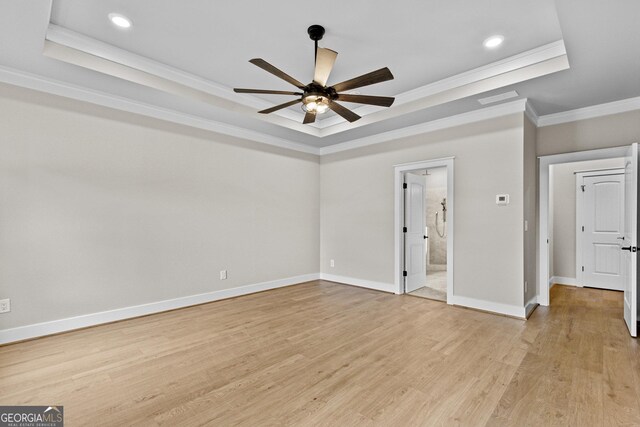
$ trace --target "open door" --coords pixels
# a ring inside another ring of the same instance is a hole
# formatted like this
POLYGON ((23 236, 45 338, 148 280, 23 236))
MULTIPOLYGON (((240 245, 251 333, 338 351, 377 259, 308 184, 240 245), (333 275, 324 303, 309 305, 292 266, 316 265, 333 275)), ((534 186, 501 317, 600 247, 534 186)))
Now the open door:
POLYGON ((638 253, 637 249, 638 241, 637 242, 638 200, 637 194, 638 188, 638 144, 634 143, 629 148, 626 155, 625 172, 625 198, 624 245, 621 250, 625 251, 623 258, 624 292, 624 318, 630 333, 632 337, 637 337, 637 300, 638 296, 637 275, 637 259, 638 253))
POLYGON ((426 180, 424 176, 410 173, 405 173, 405 219, 404 223, 405 259, 404 261, 406 274, 405 279, 405 293, 411 292, 426 285, 426 250, 424 241, 425 237, 425 192, 426 180))

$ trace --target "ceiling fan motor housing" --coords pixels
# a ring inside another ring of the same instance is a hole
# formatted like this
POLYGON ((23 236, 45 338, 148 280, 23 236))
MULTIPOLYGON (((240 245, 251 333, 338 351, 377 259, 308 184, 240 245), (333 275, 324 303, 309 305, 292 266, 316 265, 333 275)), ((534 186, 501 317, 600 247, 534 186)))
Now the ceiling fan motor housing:
POLYGON ((337 94, 336 94, 335 90, 331 87, 325 87, 313 82, 308 85, 304 87, 303 92, 304 90, 303 97, 310 96, 322 96, 330 99, 334 99, 337 94))
POLYGON ((322 39, 325 33, 325 28, 320 25, 313 25, 308 28, 308 33, 311 40, 318 41, 322 39))

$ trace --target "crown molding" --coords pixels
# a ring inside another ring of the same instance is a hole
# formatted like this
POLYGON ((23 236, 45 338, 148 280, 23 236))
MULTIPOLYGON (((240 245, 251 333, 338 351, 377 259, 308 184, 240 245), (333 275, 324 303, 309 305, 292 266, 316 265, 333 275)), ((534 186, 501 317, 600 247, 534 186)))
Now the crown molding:
POLYGON ((363 118, 351 124, 337 116, 319 120, 311 126, 302 124, 302 114, 286 109, 267 115, 256 114, 255 110, 264 108, 270 104, 254 96, 234 93, 231 88, 202 78, 170 66, 99 41, 54 24, 49 24, 45 42, 45 55, 63 61, 167 92, 191 98, 293 130, 321 138, 470 96, 569 68, 564 42, 559 40, 504 59, 418 88, 398 95, 393 107, 388 109, 367 105, 352 109, 363 118))
POLYGON ((257 111, 273 105, 256 97, 236 93, 230 88, 170 66, 116 47, 53 24, 48 24, 43 53, 49 57, 166 92, 200 101, 254 118, 317 137, 321 135, 316 127, 302 124, 303 115, 286 109, 273 114, 257 114, 257 111))
MULTIPOLYGON (((473 69, 397 95, 393 106, 399 106, 451 90, 514 71, 557 58, 566 57, 566 50, 563 39, 523 52, 493 63, 473 69)), ((352 110, 360 115, 365 116, 383 110, 379 107, 371 106, 364 106, 352 110)), ((340 117, 333 117, 320 122, 321 129, 344 123, 340 117)))
POLYGON ((514 113, 525 111, 527 100, 521 99, 457 115, 358 139, 347 142, 319 148, 220 122, 178 112, 148 104, 40 76, 22 71, 0 66, 0 82, 84 102, 141 115, 195 128, 300 152, 321 156, 394 140, 401 138, 486 120, 514 113))
POLYGON ((525 111, 527 98, 517 100, 479 109, 473 111, 444 118, 375 135, 342 143, 320 148, 320 156, 331 154, 386 142, 454 127, 462 125, 469 124, 525 111))
POLYGON ((636 110, 640 110, 640 97, 635 97, 622 100, 581 108, 563 112, 540 116, 537 125, 543 127, 594 118, 627 112, 636 110))
POLYGON ((533 124, 537 127, 539 126, 539 117, 537 113, 531 103, 527 100, 525 107, 525 114, 533 124))
POLYGON ((278 147, 311 154, 319 155, 319 149, 314 147, 228 124, 178 112, 148 104, 63 82, 5 67, 0 65, 0 82, 98 105, 119 110, 142 115, 174 123, 188 126, 278 147))
MULTIPOLYGON (((327 136, 368 124, 392 118, 438 105, 482 93, 567 69, 569 65, 565 46, 563 40, 559 40, 481 67, 432 83, 397 96, 393 108, 385 109, 370 107, 367 112, 375 108, 375 112, 366 115, 356 122, 350 124, 342 122, 331 126, 324 126, 321 130, 321 136, 327 136)), ((359 109, 354 111, 359 112, 364 110, 359 109)))

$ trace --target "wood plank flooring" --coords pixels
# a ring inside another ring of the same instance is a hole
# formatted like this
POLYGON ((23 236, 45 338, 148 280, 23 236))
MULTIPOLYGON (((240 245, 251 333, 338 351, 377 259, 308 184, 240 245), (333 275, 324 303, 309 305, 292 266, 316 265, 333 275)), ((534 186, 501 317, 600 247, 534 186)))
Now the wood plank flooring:
POLYGON ((554 286, 550 308, 539 307, 527 322, 450 306, 425 299, 393 295, 328 282, 318 281, 2 347, 0 347, 0 404, 64 405, 66 425, 222 425, 257 425, 514 426, 569 425, 584 426, 640 425, 640 349, 636 340, 629 337, 622 319, 622 296, 616 292, 554 286))

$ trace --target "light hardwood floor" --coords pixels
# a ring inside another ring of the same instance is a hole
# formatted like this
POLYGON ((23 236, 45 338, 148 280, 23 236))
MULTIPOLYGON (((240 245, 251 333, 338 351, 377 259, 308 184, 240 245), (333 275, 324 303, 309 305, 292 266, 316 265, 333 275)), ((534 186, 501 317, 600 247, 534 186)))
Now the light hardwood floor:
POLYGON ((621 293, 554 286, 551 308, 538 308, 528 322, 450 306, 425 299, 401 296, 319 281, 11 345, 0 347, 0 404, 63 404, 67 425, 297 425, 359 425, 410 426, 415 425, 514 426, 571 425, 580 426, 640 425, 640 350, 637 341, 629 337, 622 320, 621 293))

